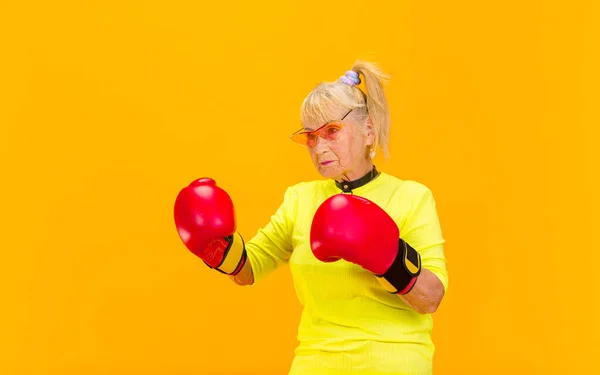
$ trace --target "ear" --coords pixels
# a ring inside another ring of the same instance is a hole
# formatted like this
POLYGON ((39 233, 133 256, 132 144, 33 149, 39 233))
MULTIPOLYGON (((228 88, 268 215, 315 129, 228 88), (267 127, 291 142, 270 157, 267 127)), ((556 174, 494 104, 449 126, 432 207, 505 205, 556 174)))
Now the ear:
POLYGON ((368 116, 366 121, 367 141, 368 142, 366 142, 368 146, 371 146, 375 144, 376 134, 376 130, 374 126, 372 121, 371 116, 368 116))

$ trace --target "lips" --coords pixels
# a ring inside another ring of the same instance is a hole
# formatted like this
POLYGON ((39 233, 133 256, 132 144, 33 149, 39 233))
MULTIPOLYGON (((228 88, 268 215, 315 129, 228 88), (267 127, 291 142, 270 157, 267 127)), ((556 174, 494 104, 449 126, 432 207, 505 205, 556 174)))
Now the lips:
POLYGON ((320 162, 321 165, 324 166, 328 165, 334 162, 333 159, 332 161, 328 161, 320 162))

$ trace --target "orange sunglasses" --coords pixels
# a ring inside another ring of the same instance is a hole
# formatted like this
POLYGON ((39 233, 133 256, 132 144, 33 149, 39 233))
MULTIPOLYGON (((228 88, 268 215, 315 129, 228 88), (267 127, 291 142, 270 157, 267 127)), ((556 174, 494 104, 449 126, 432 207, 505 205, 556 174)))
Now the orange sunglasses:
POLYGON ((342 122, 350 113, 354 109, 350 109, 340 120, 334 121, 330 121, 324 124, 324 125, 313 131, 304 131, 301 129, 296 132, 290 136, 291 140, 302 145, 310 147, 314 147, 317 141, 317 138, 320 137, 326 140, 335 140, 339 135, 339 131, 344 126, 342 122))

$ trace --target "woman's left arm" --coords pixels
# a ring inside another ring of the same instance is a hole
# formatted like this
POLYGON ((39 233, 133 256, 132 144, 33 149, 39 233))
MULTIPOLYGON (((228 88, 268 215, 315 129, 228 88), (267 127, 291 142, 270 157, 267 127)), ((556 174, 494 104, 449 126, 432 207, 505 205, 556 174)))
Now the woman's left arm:
POLYGON ((419 313, 426 314, 436 312, 447 291, 448 281, 448 275, 443 245, 444 241, 435 201, 432 192, 422 184, 414 184, 412 206, 408 213, 402 229, 401 237, 413 251, 418 251, 420 258, 420 272, 411 290, 405 294, 396 294, 406 303, 419 313))
POLYGON ((423 314, 430 314, 435 312, 443 299, 445 292, 444 286, 438 277, 432 272, 426 268, 422 268, 420 273, 414 286, 410 292, 404 295, 397 295, 402 299, 417 312, 423 314))

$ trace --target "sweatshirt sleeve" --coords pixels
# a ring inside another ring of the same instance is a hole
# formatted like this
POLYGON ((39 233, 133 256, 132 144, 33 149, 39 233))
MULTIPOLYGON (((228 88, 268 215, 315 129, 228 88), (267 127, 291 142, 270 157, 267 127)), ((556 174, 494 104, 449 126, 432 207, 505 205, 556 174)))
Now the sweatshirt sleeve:
POLYGON ((256 233, 246 244, 246 249, 254 277, 254 282, 256 283, 262 280, 283 264, 288 262, 293 250, 292 241, 292 236, 297 209, 297 195, 294 187, 289 187, 285 192, 283 201, 276 211, 271 217, 269 222, 256 233))

